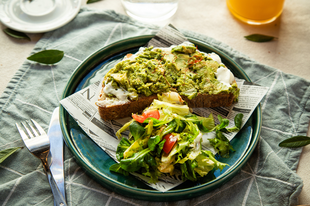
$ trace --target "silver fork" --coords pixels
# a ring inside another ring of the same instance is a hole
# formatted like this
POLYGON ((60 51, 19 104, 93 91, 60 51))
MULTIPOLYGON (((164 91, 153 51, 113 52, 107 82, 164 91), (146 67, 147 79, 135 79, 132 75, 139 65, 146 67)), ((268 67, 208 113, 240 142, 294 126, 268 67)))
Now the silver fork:
POLYGON ((24 126, 25 132, 16 122, 16 126, 25 145, 30 152, 35 156, 40 159, 43 165, 43 167, 47 176, 54 198, 55 203, 60 206, 65 206, 67 205, 65 200, 58 187, 51 173, 47 158, 49 153, 50 145, 49 138, 41 126, 35 121, 31 119, 32 124, 28 121, 26 121, 27 125, 23 123, 20 123, 24 126))

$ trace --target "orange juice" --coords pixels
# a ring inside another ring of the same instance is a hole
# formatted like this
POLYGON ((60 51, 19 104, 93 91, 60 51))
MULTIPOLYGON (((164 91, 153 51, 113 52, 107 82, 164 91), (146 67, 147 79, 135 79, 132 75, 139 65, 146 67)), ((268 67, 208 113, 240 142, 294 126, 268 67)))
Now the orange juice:
POLYGON ((257 25, 269 23, 275 20, 275 19, 281 15, 282 11, 283 10, 284 0, 227 0, 227 5, 231 13, 236 17, 242 21, 251 24, 257 24, 257 25))

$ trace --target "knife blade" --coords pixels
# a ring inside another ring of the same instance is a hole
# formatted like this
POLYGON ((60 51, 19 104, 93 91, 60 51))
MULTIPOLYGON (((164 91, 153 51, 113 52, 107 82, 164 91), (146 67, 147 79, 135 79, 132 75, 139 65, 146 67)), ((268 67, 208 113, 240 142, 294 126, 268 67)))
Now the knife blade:
MULTIPOLYGON (((63 150, 63 137, 59 121, 59 107, 56 107, 53 112, 48 131, 48 135, 50 142, 50 153, 52 160, 52 162, 50 168, 52 174, 58 187, 64 198, 65 200, 65 194, 64 177, 63 150)), ((53 205, 56 205, 55 201, 53 205)))

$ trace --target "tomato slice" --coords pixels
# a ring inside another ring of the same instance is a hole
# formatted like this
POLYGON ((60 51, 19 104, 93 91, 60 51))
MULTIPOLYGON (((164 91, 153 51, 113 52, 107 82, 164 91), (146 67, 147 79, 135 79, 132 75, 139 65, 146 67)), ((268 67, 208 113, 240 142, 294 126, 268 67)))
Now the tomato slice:
POLYGON ((167 154, 169 154, 173 147, 177 141, 177 137, 170 133, 171 134, 167 134, 162 138, 166 140, 163 147, 163 151, 167 154))
POLYGON ((147 111, 146 111, 141 115, 144 116, 145 118, 152 117, 156 119, 159 119, 160 118, 160 114, 158 110, 149 110, 147 111))
POLYGON ((135 114, 132 114, 132 118, 136 120, 137 122, 142 123, 143 123, 146 118, 144 116, 135 114))
POLYGON ((158 119, 160 118, 160 114, 158 110, 150 110, 143 112, 143 114, 142 115, 132 114, 132 118, 136 120, 137 122, 142 123, 143 123, 145 119, 149 117, 154 117, 152 118, 158 119))

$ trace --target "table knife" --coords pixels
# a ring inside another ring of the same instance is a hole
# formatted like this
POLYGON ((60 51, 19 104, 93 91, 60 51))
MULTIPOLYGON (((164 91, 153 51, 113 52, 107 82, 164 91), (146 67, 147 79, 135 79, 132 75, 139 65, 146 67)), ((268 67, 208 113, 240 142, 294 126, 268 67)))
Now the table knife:
MULTIPOLYGON (((53 112, 48 131, 48 135, 50 143, 50 154, 52 161, 50 168, 52 174, 58 187, 64 198, 66 200, 65 196, 64 175, 64 169, 63 140, 62 132, 60 127, 59 118, 59 107, 56 107, 53 112)), ((56 205, 55 203, 54 201, 54 205, 56 205)))

